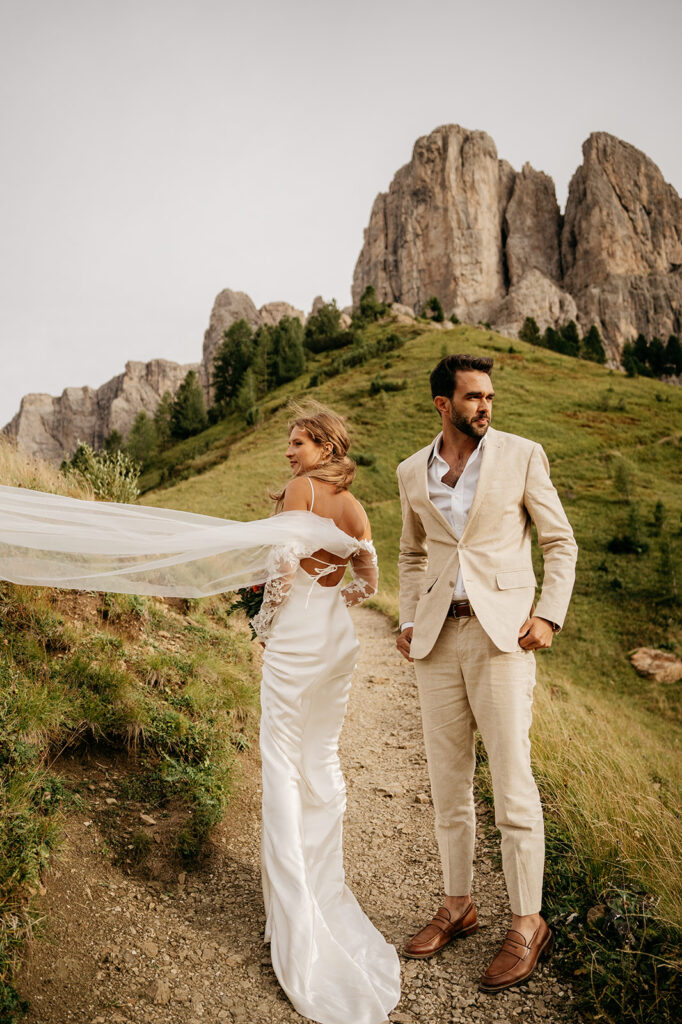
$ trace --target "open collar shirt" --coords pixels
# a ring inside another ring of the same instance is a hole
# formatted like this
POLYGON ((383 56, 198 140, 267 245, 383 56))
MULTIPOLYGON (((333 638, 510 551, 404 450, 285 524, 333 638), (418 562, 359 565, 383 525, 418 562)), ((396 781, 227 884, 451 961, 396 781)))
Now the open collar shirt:
MULTIPOLYGON (((454 487, 450 486, 443 482, 443 477, 450 471, 450 467, 440 453, 443 436, 441 432, 435 440, 428 461, 427 478, 429 498, 451 525, 458 539, 462 536, 472 504, 480 473, 482 454, 487 438, 483 436, 469 458, 462 473, 454 487)), ((453 600, 468 600, 460 567, 452 597, 453 600)), ((413 622, 401 623, 401 630, 413 626, 413 622)))
MULTIPOLYGON (((453 488, 442 480, 450 471, 449 465, 440 454, 443 436, 441 432, 435 440, 429 459, 427 473, 429 498, 452 527, 457 537, 461 538, 470 512, 480 473, 482 452, 486 442, 486 435, 483 436, 469 458, 462 473, 453 488)), ((453 600, 467 600, 467 595, 460 568, 453 594, 453 600)))

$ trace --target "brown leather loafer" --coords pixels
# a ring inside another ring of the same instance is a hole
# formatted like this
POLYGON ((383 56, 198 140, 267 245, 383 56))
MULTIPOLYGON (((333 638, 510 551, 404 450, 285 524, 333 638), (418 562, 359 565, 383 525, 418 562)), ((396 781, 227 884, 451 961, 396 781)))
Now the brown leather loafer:
POLYGON ((529 942, 516 930, 509 930, 499 951, 481 978, 480 989, 485 992, 497 992, 523 982, 532 974, 540 960, 549 957, 554 943, 554 936, 546 921, 542 920, 529 942))
POLYGON ((464 913, 454 921, 446 907, 441 907, 428 925, 416 934, 408 941, 403 950, 403 955, 409 958, 428 958, 439 952, 452 941, 474 933, 479 928, 475 906, 470 902, 464 913))

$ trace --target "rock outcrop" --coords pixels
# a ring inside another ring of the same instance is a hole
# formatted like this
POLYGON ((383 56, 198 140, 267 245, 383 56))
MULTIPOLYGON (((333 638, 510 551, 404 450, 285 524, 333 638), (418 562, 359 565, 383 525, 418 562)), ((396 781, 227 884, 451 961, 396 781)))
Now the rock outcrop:
POLYGON ((354 275, 353 298, 356 305, 366 285, 373 284, 381 301, 405 303, 419 310, 432 294, 439 297, 446 311, 467 322, 488 321, 515 335, 526 316, 534 316, 542 329, 576 319, 584 331, 596 323, 604 338, 612 362, 617 363, 624 342, 641 333, 665 339, 682 328, 682 202, 649 158, 631 146, 607 134, 592 134, 583 147, 584 161, 572 180, 565 218, 561 218, 552 179, 526 164, 518 174, 505 160, 499 160, 491 137, 449 124, 416 141, 411 162, 397 172, 388 191, 376 198, 354 275))
POLYGON ((412 161, 397 173, 387 193, 377 196, 355 271, 352 292, 356 305, 366 285, 373 284, 379 300, 421 308, 432 295, 437 295, 446 310, 464 320, 488 319, 506 293, 501 246, 502 218, 500 195, 504 190, 505 168, 501 171, 494 142, 485 132, 467 131, 459 126, 445 126, 416 141, 412 161))
POLYGON ((165 391, 174 394, 189 370, 196 371, 210 402, 210 381, 214 356, 226 329, 238 319, 245 318, 254 329, 262 325, 274 325, 285 316, 297 317, 305 322, 305 315, 290 304, 283 302, 271 302, 258 309, 246 293, 224 290, 216 297, 204 339, 202 362, 182 365, 158 358, 147 363, 130 361, 126 364, 125 371, 96 389, 91 387, 68 387, 58 397, 45 394, 28 394, 22 399, 19 411, 3 429, 4 433, 13 438, 22 450, 57 463, 74 451, 79 440, 98 448, 114 429, 126 438, 138 412, 143 410, 152 415, 165 391))
POLYGON ((96 448, 100 447, 104 439, 114 430, 126 437, 138 412, 143 409, 152 415, 165 391, 175 392, 189 370, 199 371, 199 364, 182 365, 162 359, 156 359, 146 363, 129 361, 123 372, 96 389, 89 387, 68 387, 58 396, 36 393, 24 396, 19 411, 4 429, 23 451, 39 456, 54 463, 73 453, 79 441, 84 441, 96 448))
POLYGON ((581 323, 597 323, 607 343, 612 357, 618 357, 624 343, 642 333, 648 338, 659 336, 664 342, 671 333, 679 335, 682 327, 682 201, 672 186, 666 183, 659 169, 644 153, 606 133, 594 133, 583 145, 583 162, 571 180, 562 236, 562 258, 565 286, 575 298, 581 323))

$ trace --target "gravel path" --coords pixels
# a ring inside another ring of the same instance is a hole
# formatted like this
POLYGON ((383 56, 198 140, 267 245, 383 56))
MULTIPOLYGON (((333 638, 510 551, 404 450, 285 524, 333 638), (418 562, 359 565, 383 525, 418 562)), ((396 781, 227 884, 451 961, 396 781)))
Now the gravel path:
MULTIPOLYGON (((231 1024, 294 1024, 303 1020, 291 1007, 277 985, 263 940, 264 918, 259 879, 259 765, 255 753, 246 760, 240 788, 215 836, 204 868, 188 876, 156 869, 129 874, 106 858, 106 814, 118 813, 110 795, 117 773, 112 765, 95 760, 83 767, 91 797, 86 811, 68 815, 64 853, 45 879, 47 891, 41 902, 45 920, 27 954, 16 986, 32 1007, 26 1024, 231 1024)), ((440 876, 413 669, 395 653, 394 636, 382 614, 358 608, 353 617, 363 646, 342 741, 342 758, 348 789, 345 848, 348 882, 365 909, 389 940, 398 944, 425 923, 438 906, 440 876)), ((403 960, 403 996, 391 1019, 396 1024, 452 1024, 456 1022, 545 1022, 576 1021, 568 988, 543 966, 527 985, 493 997, 478 992, 478 978, 501 941, 507 924, 506 895, 498 861, 498 840, 481 808, 474 894, 482 926, 476 935, 452 945, 430 962, 403 960)), ((142 825, 162 845, 162 819, 154 808, 127 808, 139 819, 140 809, 157 823, 142 825)))

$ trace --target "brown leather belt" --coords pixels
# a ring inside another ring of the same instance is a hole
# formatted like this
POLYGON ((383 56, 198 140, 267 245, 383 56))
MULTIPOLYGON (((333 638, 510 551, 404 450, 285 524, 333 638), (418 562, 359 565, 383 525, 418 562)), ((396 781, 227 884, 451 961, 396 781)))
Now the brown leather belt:
POLYGON ((459 600, 451 602, 448 613, 448 617, 458 618, 465 617, 475 616, 475 613, 468 600, 459 600))

